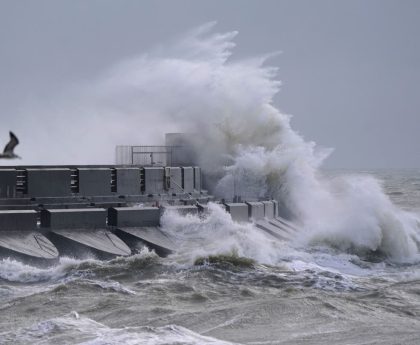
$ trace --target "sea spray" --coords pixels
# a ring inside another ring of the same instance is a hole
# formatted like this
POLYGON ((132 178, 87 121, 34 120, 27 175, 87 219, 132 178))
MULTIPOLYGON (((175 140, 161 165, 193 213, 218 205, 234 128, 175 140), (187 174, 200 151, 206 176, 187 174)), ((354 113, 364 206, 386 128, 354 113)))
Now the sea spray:
POLYGON ((184 262, 191 265, 199 258, 221 255, 234 255, 255 260, 261 263, 272 264, 277 264, 284 256, 287 251, 287 244, 279 241, 256 228, 250 223, 238 223, 233 221, 230 216, 220 204, 209 203, 208 207, 209 211, 207 217, 204 218, 194 215, 183 216, 174 211, 166 211, 161 218, 161 226, 162 230, 175 240, 178 246, 176 257, 179 262, 184 262))
MULTIPOLYGON (((383 192, 379 182, 372 177, 360 176, 344 176, 332 179, 323 176, 320 167, 331 152, 303 139, 291 126, 291 117, 280 112, 274 104, 273 98, 279 90, 281 84, 276 78, 277 69, 266 65, 267 56, 244 59, 232 59, 236 32, 212 33, 214 24, 210 23, 190 32, 177 41, 143 55, 127 59, 115 66, 94 82, 82 84, 54 98, 53 105, 41 107, 43 121, 39 121, 33 126, 29 126, 25 137, 39 136, 38 147, 30 147, 34 151, 23 156, 36 158, 36 163, 84 163, 89 164, 110 162, 110 155, 116 144, 161 144, 164 132, 180 132, 197 133, 199 139, 193 143, 199 155, 199 163, 205 173, 214 177, 213 190, 217 196, 230 199, 235 195, 251 198, 269 197, 280 201, 282 214, 299 222, 305 231, 301 233, 300 243, 305 245, 324 244, 355 253, 378 252, 392 260, 403 261, 417 260, 419 253, 419 217, 396 208, 383 192), (48 123, 50 128, 42 128, 38 123, 48 123), (59 143, 53 147, 48 144, 52 141, 59 143), (84 126, 73 126, 80 121, 84 126)), ((274 254, 263 246, 262 253, 250 256, 266 258, 274 254)), ((241 237, 245 226, 232 225, 228 230, 236 229, 241 237)), ((38 106, 30 105, 29 113, 33 114, 38 106)))

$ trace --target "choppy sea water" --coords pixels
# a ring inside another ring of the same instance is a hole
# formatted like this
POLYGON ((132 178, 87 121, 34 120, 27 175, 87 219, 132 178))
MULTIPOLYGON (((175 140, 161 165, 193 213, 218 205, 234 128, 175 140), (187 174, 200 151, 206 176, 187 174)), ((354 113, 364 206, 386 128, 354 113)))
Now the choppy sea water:
MULTIPOLYGON (((198 223, 194 219, 175 217, 166 219, 167 226, 177 233, 178 240, 185 241, 178 253, 162 259, 147 250, 128 258, 118 258, 110 261, 62 259, 56 267, 46 269, 36 268, 8 259, 0 261, 0 344, 276 344, 420 344, 420 259, 399 263, 380 256, 359 256, 353 252, 318 244, 302 246, 302 242, 284 243, 267 238, 252 226, 236 226, 219 210, 207 221, 198 223), (197 258, 213 254, 215 260, 195 262, 197 258)), ((383 181, 383 188, 394 203, 408 211, 420 214, 420 171, 369 171, 383 181)), ((328 172, 332 175, 342 172, 328 172)))

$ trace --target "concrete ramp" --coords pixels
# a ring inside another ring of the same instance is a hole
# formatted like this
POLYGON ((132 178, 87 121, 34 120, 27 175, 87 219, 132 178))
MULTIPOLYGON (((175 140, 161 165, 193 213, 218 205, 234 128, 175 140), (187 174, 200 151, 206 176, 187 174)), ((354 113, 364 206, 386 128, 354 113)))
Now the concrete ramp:
POLYGON ((288 232, 283 229, 276 226, 265 220, 260 220, 255 223, 256 227, 260 228, 274 237, 281 240, 291 240, 293 236, 288 232))
POLYGON ((8 256, 27 256, 27 259, 37 259, 54 260, 58 259, 58 250, 47 238, 37 231, 22 231, 17 230, 13 231, 0 231, 0 252, 8 256))
POLYGON ((58 250, 46 237, 36 230, 37 226, 37 213, 32 210, 9 210, 5 211, 0 211, 0 257, 10 257, 19 259, 31 263, 44 265, 45 264, 54 263, 58 258, 58 250))
MULTIPOLYGON (((92 251, 100 256, 127 256, 131 254, 130 248, 118 237, 106 229, 95 229, 91 230, 81 229, 51 229, 49 233, 52 237, 52 240, 55 242, 62 252, 66 252, 63 247, 71 247, 75 245, 83 247, 92 251), (68 243, 70 241, 73 243, 68 243)), ((73 250, 69 252, 73 255, 73 250)))
POLYGON ((282 223, 277 221, 278 220, 271 219, 267 221, 272 225, 290 234, 291 235, 292 235, 297 232, 282 223))
MULTIPOLYGON (((160 220, 160 209, 152 207, 133 207, 129 208, 112 208, 108 210, 108 224, 114 228, 114 233, 126 243, 134 250, 138 249, 142 244, 154 249, 158 255, 165 256, 174 251, 174 245, 171 241, 158 227, 160 220)), ((198 212, 198 208, 195 206, 180 206, 182 211, 187 211, 198 212)))
POLYGON ((296 232, 299 232, 300 230, 298 226, 291 222, 281 217, 278 216, 274 219, 278 222, 282 224, 292 230, 296 232))
POLYGON ((175 251, 175 246, 169 237, 165 234, 157 227, 118 227, 115 231, 116 234, 127 243, 130 247, 134 248, 138 248, 138 242, 140 241, 145 243, 149 247, 153 249, 160 255, 164 256, 175 251))
POLYGON ((120 239, 106 228, 106 221, 107 213, 105 209, 93 208, 88 209, 46 210, 41 211, 41 226, 46 235, 56 246, 61 254, 74 257, 85 256, 90 253, 100 258, 111 258, 115 256, 126 256, 131 254, 131 249, 120 239))

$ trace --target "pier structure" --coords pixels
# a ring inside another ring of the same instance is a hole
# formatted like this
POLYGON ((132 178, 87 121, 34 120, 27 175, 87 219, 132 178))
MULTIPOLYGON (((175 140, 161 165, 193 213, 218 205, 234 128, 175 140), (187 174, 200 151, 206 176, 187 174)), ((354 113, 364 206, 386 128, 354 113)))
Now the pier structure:
MULTIPOLYGON (((21 166, 0 168, 0 257, 15 257, 33 263, 55 263, 61 255, 78 257, 91 256, 99 258, 111 258, 117 256, 126 256, 137 252, 146 246, 155 250, 157 254, 164 256, 176 250, 177 244, 173 237, 160 229, 160 220, 163 212, 177 212, 183 215, 198 215, 206 210, 206 204, 215 199, 201 188, 202 177, 200 168, 196 166, 161 166, 104 165, 100 166, 21 166)), ((296 230, 284 220, 278 219, 277 201, 257 201, 253 200, 241 203, 220 203, 236 222, 254 222, 259 229, 278 239, 290 239, 290 234, 296 230)))

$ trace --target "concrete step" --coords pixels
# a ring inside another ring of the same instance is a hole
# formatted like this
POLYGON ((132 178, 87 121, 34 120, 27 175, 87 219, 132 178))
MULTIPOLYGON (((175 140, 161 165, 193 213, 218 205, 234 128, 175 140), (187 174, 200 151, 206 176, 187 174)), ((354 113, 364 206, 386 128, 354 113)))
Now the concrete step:
POLYGON ((274 237, 281 240, 291 240, 293 237, 290 233, 281 228, 277 227, 265 220, 260 220, 256 222, 255 223, 256 227, 260 228, 274 237))
POLYGON ((25 257, 28 259, 43 259, 53 261, 57 259, 59 254, 57 248, 47 238, 37 231, 24 231, 14 230, 12 231, 0 231, 0 251, 3 257, 6 256, 19 257, 17 258, 25 257))
POLYGON ((138 249, 138 242, 140 241, 145 243, 149 247, 155 250, 158 255, 165 256, 175 251, 176 247, 172 240, 157 227, 119 227, 114 230, 114 233, 130 246, 133 250, 138 249))
POLYGON ((46 234, 51 241, 55 244, 59 251, 60 255, 67 255, 75 257, 81 256, 85 256, 92 254, 100 258, 109 258, 117 256, 126 256, 131 255, 131 250, 123 241, 110 231, 106 229, 51 229, 46 234))

